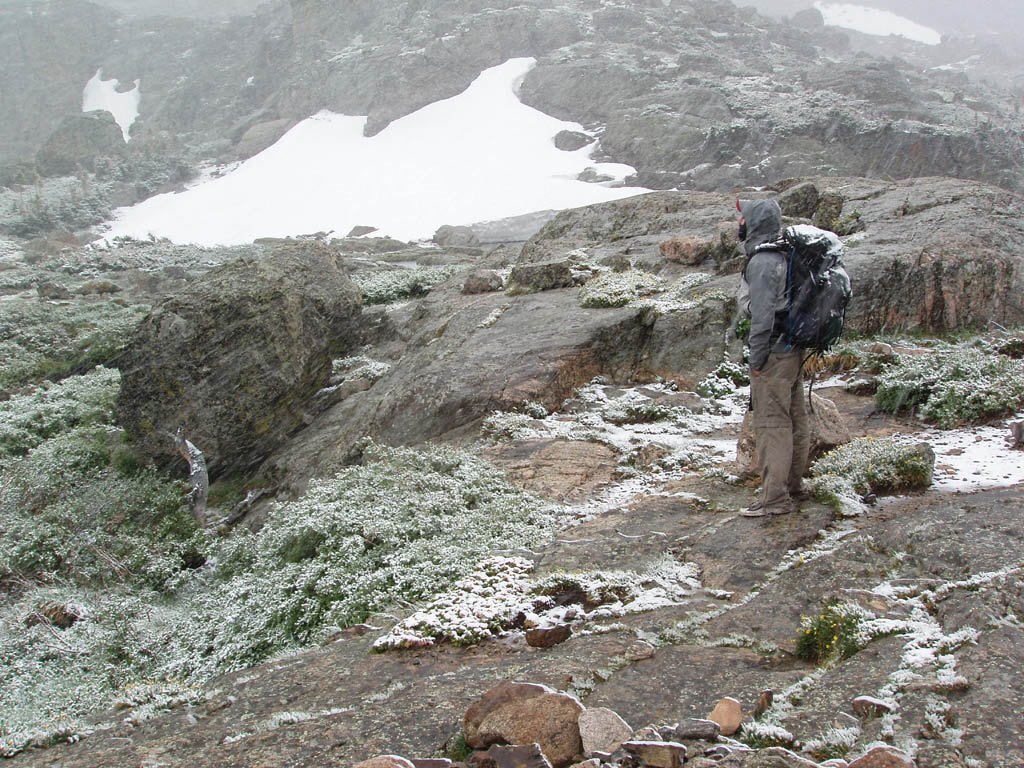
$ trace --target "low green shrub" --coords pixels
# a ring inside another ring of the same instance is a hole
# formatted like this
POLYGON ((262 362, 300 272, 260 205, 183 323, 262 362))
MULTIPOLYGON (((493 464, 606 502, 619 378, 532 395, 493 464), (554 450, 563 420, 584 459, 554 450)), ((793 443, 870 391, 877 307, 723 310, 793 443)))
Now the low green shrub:
POLYGON ((93 304, 56 304, 36 302, 20 302, 10 307, 0 307, 0 387, 14 388, 43 379, 55 381, 74 375, 85 374, 98 365, 109 365, 121 353, 138 323, 148 310, 146 305, 128 305, 115 300, 93 304))
POLYGON ((314 481, 301 500, 277 504, 259 534, 224 544, 208 583, 189 592, 189 617, 175 639, 173 675, 185 677, 204 676, 249 666, 279 652, 314 642, 324 628, 352 625, 389 606, 424 600, 452 585, 495 548, 517 547, 537 539, 552 525, 548 509, 507 481, 496 469, 466 453, 446 448, 418 450, 369 446, 366 465, 346 468, 331 479, 314 481))
POLYGON ((926 488, 931 484, 934 468, 934 455, 928 447, 902 444, 888 438, 878 439, 868 437, 856 439, 829 452, 812 465, 810 487, 821 501, 834 505, 843 513, 856 514, 862 511, 861 499, 869 494, 893 493, 926 488))
POLYGON ((424 296, 436 287, 460 271, 461 267, 454 265, 433 267, 419 267, 412 269, 395 269, 380 271, 354 273, 352 278, 363 292, 363 296, 365 304, 387 304, 406 299, 424 296))
POLYGON ((713 399, 725 397, 733 392, 739 387, 749 385, 750 381, 748 367, 726 360, 710 373, 696 387, 697 393, 704 397, 713 399))
POLYGON ((655 275, 636 269, 632 269, 622 272, 604 272, 591 279, 579 289, 579 302, 582 307, 595 308, 622 307, 641 297, 664 290, 665 284, 663 280, 655 275))
POLYGON ((863 616, 863 611, 857 607, 842 603, 836 600, 829 600, 819 616, 801 617, 801 628, 798 634, 796 644, 796 655, 800 658, 811 662, 818 663, 834 659, 845 659, 857 652, 860 648, 858 632, 863 616))
POLYGON ((926 355, 901 356, 896 363, 886 366, 878 378, 876 401, 879 408, 887 412, 916 411, 927 420, 947 428, 1013 413, 1024 407, 1024 372, 1018 362, 972 344, 960 344, 955 346, 945 345, 926 355))
POLYGON ((23 456, 49 438, 80 425, 85 426, 109 422, 120 381, 119 371, 100 367, 83 376, 70 377, 58 383, 43 382, 33 392, 14 396, 0 403, 0 469, 4 468, 12 457, 23 456))

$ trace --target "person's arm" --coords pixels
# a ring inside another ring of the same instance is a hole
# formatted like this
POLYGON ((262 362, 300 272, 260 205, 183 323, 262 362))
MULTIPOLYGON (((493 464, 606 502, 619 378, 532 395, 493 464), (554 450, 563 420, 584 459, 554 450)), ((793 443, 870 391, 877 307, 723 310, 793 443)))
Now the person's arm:
POLYGON ((780 292, 779 281, 786 279, 779 268, 782 263, 778 254, 771 252, 762 252, 754 255, 747 267, 746 276, 749 286, 751 325, 748 341, 750 369, 757 375, 766 363, 770 352, 770 342, 775 321, 776 302, 780 292))

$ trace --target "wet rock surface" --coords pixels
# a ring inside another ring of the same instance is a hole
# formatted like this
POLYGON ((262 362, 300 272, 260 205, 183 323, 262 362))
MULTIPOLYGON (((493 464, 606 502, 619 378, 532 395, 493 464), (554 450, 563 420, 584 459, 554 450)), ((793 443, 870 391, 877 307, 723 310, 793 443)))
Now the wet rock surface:
MULTIPOLYGON (((916 755, 917 766, 1013 765, 1024 760, 1024 732, 1017 714, 1003 704, 1023 697, 1020 567, 1022 487, 959 494, 930 491, 881 501, 861 517, 845 519, 813 500, 785 517, 750 520, 737 513, 754 499, 755 487, 738 479, 733 458, 745 402, 712 402, 686 390, 739 345, 725 339, 728 298, 710 297, 705 305, 582 308, 575 286, 519 296, 461 293, 466 274, 457 272, 427 295, 363 309, 357 325, 361 349, 322 355, 358 354, 392 366, 372 381, 361 381, 278 449, 262 469, 288 492, 355 459, 363 436, 410 445, 442 437, 480 452, 538 497, 569 506, 568 527, 518 555, 529 559, 537 578, 610 572, 641 572, 645 593, 630 608, 567 589, 557 595, 571 636, 547 648, 529 645, 524 624, 478 644, 371 653, 372 648, 410 606, 332 636, 322 646, 214 680, 199 701, 147 718, 132 709, 102 714, 82 741, 17 754, 10 765, 89 767, 159 763, 216 767, 347 765, 388 754, 410 759, 453 753, 467 710, 501 680, 547 686, 556 695, 569 694, 587 711, 608 708, 634 727, 634 741, 681 742, 693 765, 807 767, 841 751, 853 762, 879 740, 916 755), (860 607, 873 630, 856 653, 818 666, 797 654, 799 636, 833 599, 860 607), (732 737, 718 735, 705 719, 725 696, 737 701, 745 717, 732 737), (662 571, 684 565, 694 582, 667 600, 662 571), (672 380, 656 381, 654 359, 671 360, 672 380), (515 417, 481 425, 498 410, 515 417), (668 331, 692 328, 685 339, 668 331)), ((1009 265, 1007 290, 1016 285, 1018 257, 1007 242, 1017 237, 1019 198, 990 188, 940 180, 900 183, 814 179, 819 191, 840 190, 863 226, 847 260, 867 285, 894 261, 914 270, 924 231, 941 242, 966 220, 993 249, 987 259, 1009 265), (908 195, 932 196, 934 208, 893 214, 908 195), (1003 206, 1006 216, 970 217, 989 201, 1003 206)), ((239 253, 172 248, 156 243, 101 252, 71 251, 28 259, 19 247, 4 247, 5 301, 40 302, 35 286, 42 275, 69 290, 51 302, 105 302, 107 294, 82 294, 78 287, 101 278, 123 286, 124 301, 156 300, 174 287, 192 283, 196 298, 219 279, 206 262, 230 261, 239 253)), ((651 268, 671 286, 701 271, 661 259, 659 245, 669 233, 714 231, 732 203, 725 195, 656 193, 624 206, 600 206, 560 216, 522 255, 584 248, 588 260, 614 251, 651 268)), ((916 431, 919 422, 881 414, 871 398, 832 384, 821 389, 854 437, 916 431)), ((391 270, 418 252, 404 244, 369 239, 337 242, 340 274, 391 270)), ((968 280, 937 286, 947 306, 983 306, 1014 319, 1012 303, 968 280)), ((921 298, 910 280, 885 311, 894 323, 917 328, 921 298)), ((446 250, 430 253, 431 262, 470 267, 484 256, 446 250)), ((850 318, 856 328, 880 311, 875 294, 857 291, 864 303, 850 318)), ((706 275, 700 291, 732 290, 737 275, 706 275)), ((353 291, 339 273, 335 299, 353 291)))
POLYGON ((181 295, 164 301, 139 326, 120 362, 122 385, 117 407, 120 421, 143 456, 166 464, 174 460, 173 442, 167 437, 182 428, 187 439, 204 451, 212 475, 250 469, 309 419, 307 402, 329 381, 332 359, 358 345, 361 298, 357 287, 341 272, 336 254, 328 249, 309 245, 278 248, 264 259, 238 260, 212 272, 181 295))

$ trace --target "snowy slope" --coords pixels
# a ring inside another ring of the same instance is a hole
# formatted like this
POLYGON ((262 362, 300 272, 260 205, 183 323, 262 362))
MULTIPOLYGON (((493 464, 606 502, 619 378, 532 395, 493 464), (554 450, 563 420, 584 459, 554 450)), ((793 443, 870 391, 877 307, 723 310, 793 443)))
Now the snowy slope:
POLYGON ((867 34, 884 36, 892 34, 902 36, 915 41, 930 45, 938 45, 941 41, 941 34, 935 30, 885 10, 846 3, 827 3, 818 1, 813 5, 821 12, 827 25, 847 28, 867 34))
POLYGON ((432 104, 396 122, 369 139, 362 134, 366 118, 322 112, 298 124, 274 145, 220 178, 211 178, 181 193, 160 195, 129 209, 121 209, 106 236, 161 237, 204 245, 247 243, 258 237, 298 235, 330 230, 341 237, 356 225, 374 226, 382 233, 404 240, 428 239, 441 224, 467 224, 548 209, 561 209, 626 197, 648 190, 580 182, 575 179, 587 166, 620 180, 634 170, 625 165, 592 163, 590 146, 574 152, 556 150, 552 139, 560 130, 581 130, 581 126, 555 119, 519 102, 517 86, 536 61, 532 59, 514 59, 483 72, 462 95, 432 104))

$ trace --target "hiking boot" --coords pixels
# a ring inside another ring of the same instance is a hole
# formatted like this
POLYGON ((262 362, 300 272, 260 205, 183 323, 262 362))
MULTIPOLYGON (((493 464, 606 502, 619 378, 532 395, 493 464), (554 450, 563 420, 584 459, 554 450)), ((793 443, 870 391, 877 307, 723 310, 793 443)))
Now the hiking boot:
POLYGON ((759 517, 783 515, 792 512, 796 506, 794 502, 789 500, 765 506, 763 500, 757 500, 746 509, 740 512, 741 516, 748 517, 759 517))
POLYGON ((808 490, 801 486, 801 487, 794 489, 790 489, 790 498, 795 502, 800 502, 807 501, 812 499, 812 495, 808 490))

